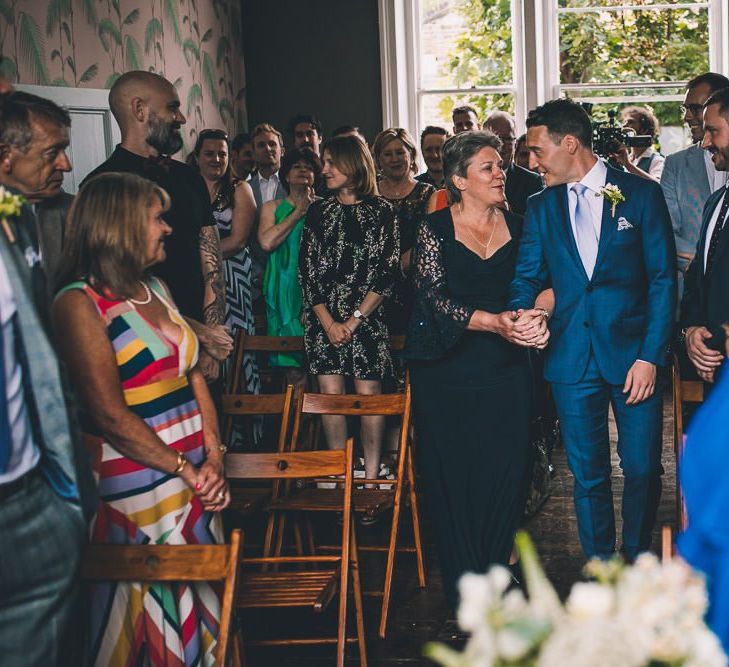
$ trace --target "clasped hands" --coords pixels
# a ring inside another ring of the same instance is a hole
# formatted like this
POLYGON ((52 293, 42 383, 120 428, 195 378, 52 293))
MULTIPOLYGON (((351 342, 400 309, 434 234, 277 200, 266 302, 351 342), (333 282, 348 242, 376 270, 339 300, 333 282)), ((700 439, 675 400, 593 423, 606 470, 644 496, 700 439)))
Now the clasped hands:
POLYGON ((360 323, 360 320, 352 316, 344 322, 332 321, 326 332, 330 342, 335 347, 339 347, 352 341, 353 333, 360 323))
POLYGON ((548 342, 550 334, 547 324, 547 320, 544 309, 520 309, 515 311, 504 311, 497 316, 497 325, 496 332, 508 341, 518 345, 543 350, 548 342))
POLYGON ((205 511, 219 512, 229 505, 231 499, 223 467, 222 460, 209 458, 199 468, 189 463, 180 475, 186 483, 200 499, 205 511))

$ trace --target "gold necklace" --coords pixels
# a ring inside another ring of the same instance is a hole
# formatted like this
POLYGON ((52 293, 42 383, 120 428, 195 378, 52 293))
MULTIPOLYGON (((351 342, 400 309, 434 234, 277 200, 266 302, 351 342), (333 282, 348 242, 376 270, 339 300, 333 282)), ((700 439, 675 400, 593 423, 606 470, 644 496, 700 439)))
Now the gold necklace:
POLYGON ((488 240, 486 244, 484 244, 476 238, 471 229, 466 225, 465 228, 471 238, 474 242, 480 246, 485 249, 484 257, 487 257, 490 246, 494 236, 497 223, 495 219, 492 224, 492 230, 488 240))

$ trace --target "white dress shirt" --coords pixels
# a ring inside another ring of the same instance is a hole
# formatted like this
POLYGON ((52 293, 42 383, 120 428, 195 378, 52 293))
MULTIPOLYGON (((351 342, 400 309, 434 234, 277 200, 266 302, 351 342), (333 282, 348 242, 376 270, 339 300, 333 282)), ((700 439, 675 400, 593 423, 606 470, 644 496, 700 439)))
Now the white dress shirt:
POLYGON ((647 172, 650 176, 660 181, 664 168, 665 162, 665 157, 655 152, 652 146, 648 146, 641 154, 634 158, 631 158, 630 161, 633 166, 638 166, 638 163, 644 158, 653 156, 647 172))
MULTIPOLYGON (((706 270, 707 261, 710 243, 714 230, 718 222, 719 214, 721 210, 723 201, 723 197, 720 198, 715 207, 708 225, 704 242, 704 252, 703 261, 704 273, 706 270)), ((726 219, 726 215, 725 220, 721 222, 725 223, 726 219)))
MULTIPOLYGON (((589 205, 592 221, 595 231, 596 237, 599 243, 601 230, 603 206, 603 197, 600 193, 606 183, 607 173, 607 168, 605 164, 601 159, 598 159, 593 167, 579 182, 588 188, 586 193, 586 198, 589 205)), ((577 182, 571 182, 567 184, 568 192, 569 212, 571 227, 575 240, 577 237, 575 223, 575 212, 577 204, 577 195, 572 187, 577 182)))
POLYGON ((259 179, 261 194, 261 200, 262 204, 274 199, 278 186, 280 182, 277 170, 268 180, 259 174, 259 179))
POLYGON ((4 355, 6 397, 12 444, 7 470, 0 474, 0 485, 9 483, 23 476, 38 464, 40 453, 34 443, 30 421, 28 416, 24 394, 22 367, 16 355, 13 320, 17 311, 8 275, 2 259, 0 257, 0 323, 3 335, 3 348, 0 352, 4 355))

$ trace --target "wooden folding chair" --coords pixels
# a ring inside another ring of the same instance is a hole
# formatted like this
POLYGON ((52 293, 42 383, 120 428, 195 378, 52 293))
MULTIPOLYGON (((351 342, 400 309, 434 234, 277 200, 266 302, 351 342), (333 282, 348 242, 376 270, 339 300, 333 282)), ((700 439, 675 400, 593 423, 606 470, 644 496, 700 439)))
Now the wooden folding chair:
POLYGON ((342 538, 339 554, 284 557, 278 556, 244 559, 243 566, 275 566, 275 571, 242 571, 236 606, 243 609, 298 607, 309 608, 316 612, 322 612, 339 592, 338 629, 336 638, 307 638, 255 640, 246 641, 249 645, 337 644, 336 665, 343 667, 346 642, 359 643, 360 666, 366 667, 366 651, 357 548, 352 518, 353 465, 352 458, 353 441, 349 438, 343 451, 292 452, 268 454, 227 454, 226 467, 228 475, 237 479, 295 480, 306 479, 314 480, 336 476, 341 477, 344 487, 342 491, 342 538), (347 599, 350 574, 355 608, 357 637, 348 638, 346 634, 347 599), (282 569, 288 567, 307 567, 306 569, 282 569))
MULTIPOLYGON (((367 594, 382 595, 382 600, 379 635, 385 637, 389 609, 396 552, 400 551, 415 552, 420 586, 425 587, 425 573, 417 496, 415 490, 409 446, 410 411, 411 407, 410 388, 408 383, 404 393, 372 395, 340 395, 303 393, 299 396, 292 434, 292 443, 296 442, 298 429, 303 415, 338 415, 351 416, 396 415, 402 417, 398 451, 398 464, 395 479, 357 479, 357 485, 373 484, 377 488, 356 488, 354 494, 354 511, 374 518, 392 509, 392 522, 387 546, 361 546, 360 551, 388 552, 383 590, 367 594), (398 535, 403 496, 407 488, 409 496, 415 546, 398 546, 398 535)), ((303 513, 317 511, 341 511, 343 501, 342 490, 313 487, 309 486, 302 489, 293 489, 271 503, 270 509, 280 514, 276 544, 276 554, 280 553, 286 513, 291 512, 303 513)), ((317 549, 309 533, 309 547, 314 553, 317 549)), ((302 539, 296 534, 298 549, 302 539)), ((320 545, 319 550, 328 549, 320 545)))
POLYGON ((674 355, 672 369, 672 406, 674 425, 674 451, 676 462, 676 495, 677 517, 677 528, 680 532, 687 527, 688 519, 686 515, 684 498, 680 486, 680 478, 679 473, 681 456, 685 447, 683 413, 683 407, 685 403, 701 403, 704 399, 704 385, 702 381, 690 381, 681 379, 679 361, 676 355, 674 355))
POLYGON ((215 653, 217 665, 224 666, 229 655, 229 642, 232 613, 238 579, 238 567, 242 546, 242 534, 240 530, 233 530, 230 545, 110 545, 92 544, 87 546, 81 570, 82 578, 89 581, 158 582, 188 582, 217 581, 224 582, 219 629, 215 653))

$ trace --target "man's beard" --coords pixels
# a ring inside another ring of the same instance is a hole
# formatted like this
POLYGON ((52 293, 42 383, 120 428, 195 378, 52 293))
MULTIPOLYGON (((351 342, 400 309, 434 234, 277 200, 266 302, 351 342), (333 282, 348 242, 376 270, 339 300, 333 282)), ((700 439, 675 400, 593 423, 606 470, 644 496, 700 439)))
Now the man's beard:
POLYGON ((170 156, 180 151, 183 146, 183 140, 179 128, 175 123, 168 123, 161 120, 156 114, 152 113, 150 116, 147 133, 146 142, 157 150, 161 155, 170 156))

